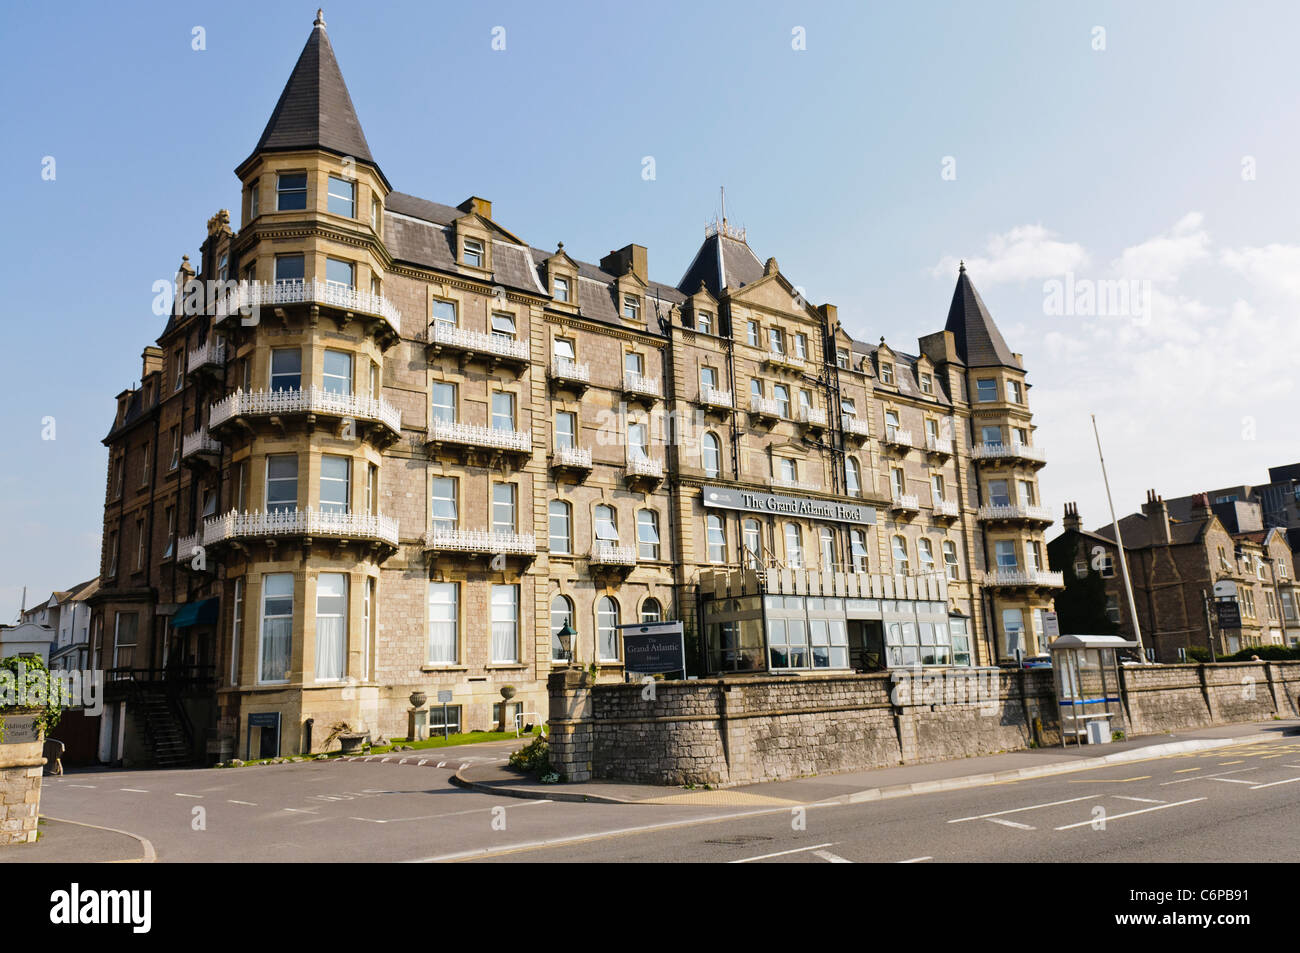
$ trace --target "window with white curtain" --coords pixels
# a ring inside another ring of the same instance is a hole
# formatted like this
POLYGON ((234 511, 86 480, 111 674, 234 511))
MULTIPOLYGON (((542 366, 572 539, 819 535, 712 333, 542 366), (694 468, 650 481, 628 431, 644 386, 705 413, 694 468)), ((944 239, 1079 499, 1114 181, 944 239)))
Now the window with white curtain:
POLYGON ((322 387, 325 392, 347 395, 352 394, 353 360, 351 353, 326 348, 323 358, 322 379, 322 387))
POLYGON ((942 544, 942 550, 945 562, 947 575, 950 580, 956 580, 960 578, 960 571, 955 542, 946 539, 942 544))
POLYGON ((821 568, 825 570, 833 570, 835 566, 834 534, 832 529, 828 527, 821 527, 820 532, 821 568))
POLYGON ((320 491, 320 513, 347 514, 350 510, 349 504, 350 494, 350 459, 342 456, 322 455, 321 460, 320 491))
POLYGON ((721 468, 721 451, 719 438, 713 432, 706 432, 703 437, 702 444, 702 457, 705 474, 711 478, 719 476, 721 468))
POLYGON ((791 569, 802 569, 804 566, 801 529, 796 523, 786 523, 784 532, 785 538, 786 566, 791 569))
POLYGON ((294 578, 292 573, 276 573, 263 576, 262 583, 263 596, 260 647, 259 681, 265 683, 287 681, 291 659, 293 611, 294 578))
POLYGON ((450 424, 456 421, 456 384, 435 381, 432 385, 431 393, 432 419, 450 424))
POLYGON ((492 661, 496 663, 518 663, 519 590, 517 585, 493 585, 491 593, 492 661))
POLYGON ((658 517, 654 510, 644 509, 637 512, 637 533, 639 558, 655 560, 660 559, 660 539, 658 517))
POLYGON ((892 537, 892 552, 895 572, 906 574, 909 570, 909 563, 907 545, 905 538, 899 534, 892 537))
POLYGON ((432 479, 431 507, 432 511, 432 528, 436 530, 449 531, 455 530, 458 525, 457 482, 456 478, 439 477, 432 479))
POLYGON ((641 612, 641 621, 643 624, 648 623, 654 623, 662 620, 662 610, 661 605, 657 599, 648 597, 642 605, 641 612))
POLYGON ((567 502, 560 500, 554 500, 549 503, 549 551, 554 554, 568 554, 572 552, 571 537, 571 507, 567 502))
POLYGON ((757 568, 761 563, 761 530, 759 522, 753 519, 744 519, 742 526, 742 543, 745 553, 746 565, 757 568))
POLYGON ((516 496, 514 484, 506 483, 494 483, 493 487, 492 526, 494 533, 501 533, 510 534, 516 532, 515 503, 516 496))
POLYGON ((429 582, 428 586, 427 665, 444 665, 455 664, 458 660, 458 584, 429 582))
POLYGON ((618 534, 614 509, 606 505, 599 505, 594 508, 594 535, 596 540, 611 545, 618 545, 618 534))
POLYGON ((868 556, 863 532, 854 528, 850 533, 850 543, 853 568, 853 572, 868 572, 868 556))
POLYGON ((726 563, 726 551, 724 527, 721 518, 716 515, 708 515, 707 520, 707 539, 708 561, 712 563, 726 563))
POLYGON ((343 679, 346 667, 348 598, 347 575, 340 573, 320 573, 317 580, 316 621, 316 680, 321 681, 333 681, 343 679))
POLYGON ((846 486, 848 494, 854 496, 860 495, 860 469, 858 461, 854 458, 850 457, 846 457, 845 465, 846 473, 846 486))
POLYGON ((619 658, 619 644, 618 640, 619 610, 618 604, 613 598, 606 596, 600 599, 597 604, 597 648, 599 660, 617 662, 619 658))
POLYGON ((921 571, 928 573, 934 571, 934 555, 931 541, 927 538, 922 537, 917 541, 918 553, 921 571))

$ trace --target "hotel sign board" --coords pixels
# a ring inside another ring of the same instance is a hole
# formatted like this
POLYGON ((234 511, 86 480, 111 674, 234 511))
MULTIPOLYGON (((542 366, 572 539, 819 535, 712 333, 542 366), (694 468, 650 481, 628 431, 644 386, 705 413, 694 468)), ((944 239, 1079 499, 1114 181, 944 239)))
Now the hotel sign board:
POLYGON ((868 525, 876 524, 876 512, 873 506, 838 501, 796 497, 706 485, 701 492, 705 507, 733 510, 761 515, 783 515, 809 519, 868 525))
POLYGON ((651 674, 681 671, 685 676, 684 625, 679 621, 629 624, 618 626, 622 634, 626 671, 642 674, 651 674))

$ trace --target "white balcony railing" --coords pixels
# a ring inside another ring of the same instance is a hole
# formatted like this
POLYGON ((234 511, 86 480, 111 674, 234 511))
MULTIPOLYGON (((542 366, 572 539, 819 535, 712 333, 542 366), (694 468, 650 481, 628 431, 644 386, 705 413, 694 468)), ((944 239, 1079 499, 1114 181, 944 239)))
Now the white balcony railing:
POLYGON ((816 492, 820 492, 822 488, 820 486, 795 479, 780 477, 772 477, 771 482, 774 487, 804 491, 816 492))
POLYGON ((979 460, 1005 459, 1014 458, 1045 462, 1045 453, 1040 448, 1020 443, 980 443, 973 446, 971 452, 972 459, 979 460))
POLYGON ((766 363, 792 368, 802 368, 805 363, 803 359, 795 355, 773 350, 769 350, 765 359, 766 363))
POLYGON ((195 549, 201 546, 202 532, 191 535, 179 537, 177 541, 176 557, 179 561, 188 562, 193 558, 195 549))
POLYGON ((773 398, 769 398, 756 396, 751 396, 749 403, 750 412, 756 414, 764 416, 778 417, 782 416, 782 406, 778 401, 773 398))
POLYGON ((428 438, 429 442, 445 442, 530 453, 532 449, 531 431, 519 431, 496 429, 481 425, 435 419, 430 424, 428 438))
POLYGON ((566 358, 556 358, 552 361, 551 370, 551 376, 556 379, 561 380, 575 381, 586 383, 590 383, 590 372, 588 364, 575 362, 566 358))
POLYGON ((715 407, 723 407, 729 409, 733 407, 733 396, 731 391, 718 389, 706 384, 701 387, 701 402, 707 405, 715 407))
POLYGON ((663 474, 663 465, 661 461, 650 458, 642 454, 631 452, 628 457, 626 467, 628 476, 662 478, 663 474))
POLYGON ((980 507, 978 515, 980 520, 1011 520, 1022 519, 1047 522, 1053 522, 1053 517, 1051 511, 1041 506, 1013 503, 1015 504, 987 504, 980 507))
POLYGON ((535 555, 537 548, 535 535, 491 531, 436 528, 425 536, 424 544, 426 549, 472 553, 486 553, 514 555, 535 555))
POLYGON ((959 514, 959 506, 957 502, 952 500, 939 500, 934 502, 933 509, 935 515, 956 518, 959 514))
POLYGON ((919 511, 919 500, 917 495, 913 494, 894 494, 891 499, 891 508, 895 510, 906 511, 919 511))
POLYGON ((624 388, 626 392, 636 394, 657 397, 661 395, 659 378, 652 378, 644 376, 636 372, 627 371, 624 378, 624 388))
POLYGON ((926 447, 927 451, 935 453, 952 455, 954 448, 954 444, 952 438, 939 437, 927 435, 926 440, 926 447))
POLYGON ((380 422, 396 433, 401 434, 401 412, 383 399, 327 391, 313 386, 308 388, 247 392, 238 390, 212 405, 209 417, 209 427, 215 427, 236 416, 266 416, 293 413, 318 413, 347 418, 380 422))
POLYGON ((208 453, 221 454, 221 443, 210 436, 206 427, 201 427, 200 429, 183 437, 182 444, 182 459, 198 453, 208 453))
POLYGON ((370 539, 378 539, 394 547, 398 546, 398 523, 396 519, 382 515, 324 512, 308 508, 304 510, 297 509, 273 512, 244 512, 234 511, 206 520, 203 527, 202 545, 210 545, 229 539, 249 537, 286 536, 313 536, 370 539))
POLYGON ((553 465, 573 467, 592 468, 592 453, 590 449, 571 447, 557 447, 553 456, 553 465))
POLYGON ((461 328, 444 321, 435 321, 429 328, 429 342, 474 352, 488 354, 523 361, 529 361, 531 357, 528 341, 522 341, 500 334, 488 334, 461 328))
POLYGON ((984 586, 1064 588, 1064 579, 1063 572, 1043 571, 1039 570, 1031 571, 1004 569, 984 572, 984 586))
POLYGON ((909 447, 915 446, 913 436, 911 431, 895 428, 887 428, 885 436, 883 439, 883 443, 909 447))
POLYGON ((846 434, 857 436, 866 437, 870 435, 870 429, 868 420, 864 418, 859 418, 853 415, 846 414, 842 414, 841 419, 841 424, 842 428, 846 434))
POLYGON ((633 566, 637 563, 637 548, 630 546, 617 546, 604 543, 597 543, 592 549, 589 559, 592 565, 633 566))
POLYGON ((800 409, 799 419, 802 424, 814 427, 825 427, 827 424, 827 413, 824 409, 816 408, 806 407, 800 409))
POLYGON ((401 314, 394 305, 382 296, 359 290, 339 283, 299 279, 270 282, 242 282, 216 304, 217 322, 246 310, 287 304, 314 303, 381 318, 396 332, 400 332, 401 314))
POLYGON ((219 343, 212 339, 209 340, 195 348, 189 350, 187 356, 187 370, 193 371, 204 365, 220 366, 225 364, 226 356, 226 348, 224 343, 219 343))

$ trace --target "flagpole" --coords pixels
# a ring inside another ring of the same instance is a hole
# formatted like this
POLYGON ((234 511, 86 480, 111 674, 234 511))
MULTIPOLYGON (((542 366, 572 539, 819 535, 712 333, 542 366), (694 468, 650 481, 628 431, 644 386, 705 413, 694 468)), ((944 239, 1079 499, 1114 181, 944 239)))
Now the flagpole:
POLYGON ((1139 658, 1143 663, 1147 661, 1142 640, 1134 596, 1127 564, 1120 525, 1115 513, 1096 421, 1095 414, 1090 414, 1092 422, 1112 521, 1114 528, 1121 569, 1133 622, 1134 635, 1138 646, 1139 658))

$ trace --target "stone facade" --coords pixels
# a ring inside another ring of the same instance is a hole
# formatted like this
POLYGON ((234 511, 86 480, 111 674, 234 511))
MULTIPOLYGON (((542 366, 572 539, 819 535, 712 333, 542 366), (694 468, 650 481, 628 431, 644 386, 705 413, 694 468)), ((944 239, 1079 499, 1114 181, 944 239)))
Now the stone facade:
MULTIPOLYGON (((942 680, 922 679, 901 693, 888 674, 812 676, 795 680, 764 677, 626 685, 594 684, 577 672, 553 672, 549 683, 552 733, 550 740, 551 764, 570 781, 597 779, 673 785, 729 785, 960 758, 1061 742, 1051 669, 995 669, 973 674, 988 679, 977 694, 953 692, 942 680)), ((1300 662, 1121 667, 1127 729, 1136 735, 1300 716, 1300 662)))
POLYGON ((41 785, 44 764, 43 745, 41 741, 13 744, 0 744, 0 846, 36 842, 41 785))

